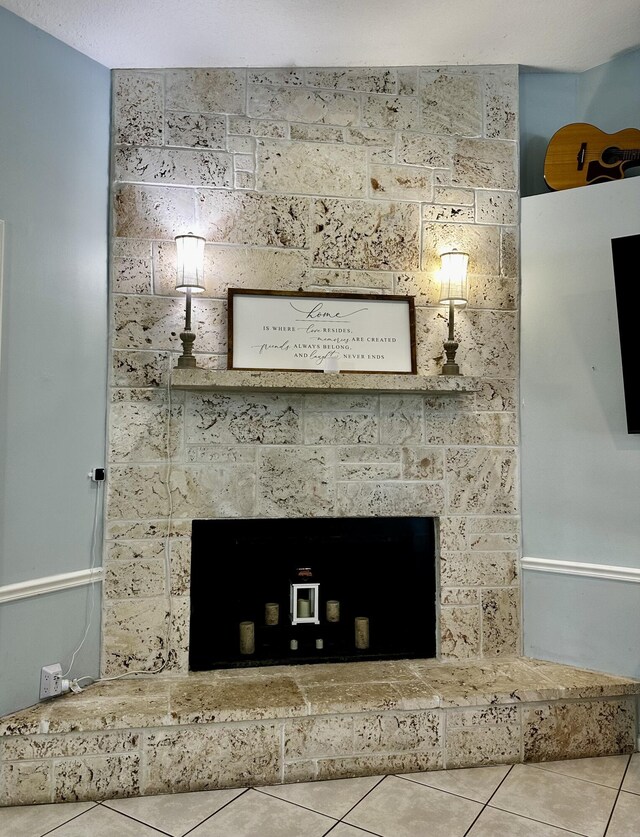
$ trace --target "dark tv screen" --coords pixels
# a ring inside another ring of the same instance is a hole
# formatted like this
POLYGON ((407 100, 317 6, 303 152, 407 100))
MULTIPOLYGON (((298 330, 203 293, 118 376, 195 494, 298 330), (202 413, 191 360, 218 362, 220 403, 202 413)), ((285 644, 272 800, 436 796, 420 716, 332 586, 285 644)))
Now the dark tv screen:
POLYGON ((638 395, 640 388, 640 368, 638 362, 638 334, 637 319, 640 308, 640 234, 612 239, 612 250, 615 288, 617 304, 619 335, 628 433, 640 433, 640 399, 638 395))

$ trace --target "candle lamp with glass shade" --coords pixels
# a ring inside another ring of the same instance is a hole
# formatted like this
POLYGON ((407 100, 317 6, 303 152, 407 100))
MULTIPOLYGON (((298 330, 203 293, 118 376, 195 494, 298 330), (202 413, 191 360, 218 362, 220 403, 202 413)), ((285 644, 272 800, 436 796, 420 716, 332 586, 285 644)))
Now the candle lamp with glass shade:
POLYGON ((185 293, 186 297, 185 318, 185 328, 180 334, 183 349, 182 354, 177 361, 177 368, 196 368, 196 360, 193 354, 193 344, 195 340, 195 335, 191 329, 191 296, 195 293, 201 293, 205 290, 204 279, 204 251, 205 241, 203 237, 189 233, 175 237, 177 271, 176 290, 185 293))
POLYGON ((441 286, 440 303, 449 305, 448 336, 444 343, 446 358, 441 370, 441 375, 460 375, 460 370, 455 358, 459 343, 454 337, 455 313, 455 307, 467 305, 468 297, 468 283, 467 278, 468 254, 453 248, 452 250, 441 254, 441 263, 440 278, 441 286))

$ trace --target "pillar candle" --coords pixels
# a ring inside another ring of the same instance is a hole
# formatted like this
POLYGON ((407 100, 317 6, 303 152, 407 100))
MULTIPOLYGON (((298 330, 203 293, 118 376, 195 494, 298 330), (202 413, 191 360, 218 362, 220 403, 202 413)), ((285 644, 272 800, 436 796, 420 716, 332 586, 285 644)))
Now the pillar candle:
POLYGON ((328 622, 339 622, 340 618, 340 602, 336 600, 328 600, 326 603, 326 618, 328 622))
POLYGON ((267 602, 265 605, 265 625, 277 625, 279 621, 279 604, 274 602, 267 602))
POLYGON ((250 621, 244 621, 239 624, 240 632, 240 653, 245 654, 252 654, 255 650, 255 639, 254 622, 250 621))
POLYGON ((367 649, 369 646, 369 619, 366 617, 359 616, 361 617, 355 617, 355 645, 356 649, 367 649))
POLYGON ((306 598, 298 598, 297 603, 297 618, 309 618, 311 614, 310 600, 306 598))

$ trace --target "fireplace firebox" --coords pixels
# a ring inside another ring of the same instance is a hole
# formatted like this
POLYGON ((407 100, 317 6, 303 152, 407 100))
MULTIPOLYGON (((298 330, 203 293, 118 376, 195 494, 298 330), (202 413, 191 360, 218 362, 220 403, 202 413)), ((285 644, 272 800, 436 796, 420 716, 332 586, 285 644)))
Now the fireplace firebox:
POLYGON ((191 596, 189 668, 194 671, 233 667, 364 660, 403 659, 435 656, 436 587, 435 576, 435 518, 425 517, 348 518, 294 518, 194 520, 192 529, 191 596))

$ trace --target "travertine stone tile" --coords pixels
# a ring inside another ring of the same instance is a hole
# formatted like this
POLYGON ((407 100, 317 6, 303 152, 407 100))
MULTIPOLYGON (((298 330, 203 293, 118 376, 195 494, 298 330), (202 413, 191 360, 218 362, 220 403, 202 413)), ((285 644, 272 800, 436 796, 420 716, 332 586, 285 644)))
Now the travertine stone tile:
POLYGON ((393 683, 385 682, 361 682, 359 683, 305 683, 300 685, 309 707, 309 714, 315 715, 375 711, 382 711, 398 709, 401 697, 400 693, 393 683))
POLYGON ((408 131, 418 129, 418 101, 415 97, 399 96, 369 95, 362 98, 362 123, 365 127, 408 131))
POLYGON ((309 198, 239 193, 201 189, 197 191, 197 201, 198 227, 208 241, 240 245, 293 248, 307 247, 309 204, 309 198))
POLYGON ((465 206, 470 207, 474 206, 476 192, 471 189, 463 189, 444 185, 435 186, 433 200, 434 204, 465 206))
POLYGON ((154 539, 160 537, 164 538, 183 537, 191 537, 191 520, 167 520, 122 521, 116 520, 108 520, 106 538, 114 541, 144 539, 149 538, 154 539))
POLYGON ((165 104, 167 109, 194 112, 204 111, 218 113, 243 114, 246 84, 246 71, 239 69, 178 69, 165 71, 165 104))
POLYGON ((376 481, 394 479, 398 479, 402 476, 400 463, 392 464, 387 464, 359 463, 361 464, 343 465, 338 465, 336 472, 336 480, 341 481, 376 481))
POLYGON ((412 95, 416 94, 418 85, 418 67, 398 67, 396 71, 398 88, 397 92, 402 95, 412 95))
POLYGON ((415 679, 415 675, 406 661, 387 661, 359 661, 342 663, 339 665, 322 663, 296 666, 291 672, 299 684, 334 684, 407 682, 415 679))
POLYGON ((511 656, 516 655, 521 651, 520 612, 520 588, 499 588, 483 590, 481 603, 482 611, 482 656, 487 658, 497 656, 511 656))
POLYGON ((500 272, 502 276, 511 277, 517 277, 519 273, 520 258, 519 257, 519 227, 502 227, 501 232, 500 265, 500 272))
POLYGON ((367 444, 375 443, 378 438, 378 420, 377 415, 371 415, 364 412, 354 412, 328 413, 306 413, 304 428, 304 444, 324 445, 341 443, 349 443, 356 444, 360 442, 367 444))
POLYGON ((506 410, 515 411, 517 408, 517 381, 492 379, 478 382, 478 389, 474 395, 475 405, 478 410, 506 410))
POLYGON ((105 651, 103 662, 104 675, 107 676, 128 671, 154 671, 165 663, 169 637, 168 622, 168 603, 165 597, 145 598, 145 606, 142 610, 138 602, 130 599, 116 600, 105 604, 103 612, 103 643, 105 651))
POLYGON ((340 143, 344 143, 344 137, 345 129, 321 125, 309 125, 301 123, 294 123, 290 125, 290 136, 291 140, 301 140, 307 142, 340 143))
POLYGON ((514 445, 517 440, 517 426, 515 413, 503 412, 481 413, 459 412, 454 416, 443 414, 438 415, 430 414, 426 419, 426 440, 430 445, 514 445))
POLYGON ((111 248, 111 291, 115 293, 129 293, 142 294, 151 292, 151 245, 149 241, 133 239, 114 239, 111 248))
POLYGON ((11 736, 4 739, 3 755, 4 761, 73 757, 77 757, 82 755, 133 751, 138 749, 140 738, 138 732, 124 731, 117 732, 73 733, 59 735, 11 736))
POLYGON ((423 229, 422 267, 426 272, 437 273, 440 269, 440 252, 453 246, 469 253, 469 285, 473 287, 474 277, 478 277, 481 285, 484 285, 485 277, 497 275, 499 271, 500 237, 499 228, 491 225, 481 226, 470 224, 447 224, 425 223, 423 229))
POLYGON ((439 136, 430 136, 418 131, 400 133, 398 140, 397 162, 405 164, 430 167, 436 169, 451 169, 453 158, 454 143, 451 138, 439 136))
POLYGON ((495 546, 489 546, 489 540, 496 535, 505 536, 509 539, 505 543, 512 544, 518 542, 520 527, 520 519, 516 516, 494 515, 490 516, 475 516, 468 519, 468 533, 475 536, 469 540, 470 548, 491 549, 496 549, 512 548, 508 546, 497 546, 504 542, 498 541, 495 546))
POLYGON ((221 150, 225 149, 226 127, 226 121, 224 116, 210 113, 188 113, 170 110, 165 112, 165 144, 169 146, 176 146, 194 148, 207 148, 221 150))
POLYGON ((359 269, 409 270, 418 268, 418 234, 419 206, 408 203, 393 203, 381 201, 371 204, 361 201, 328 199, 313 201, 313 266, 359 269))
POLYGON ((255 159, 253 151, 250 153, 234 153, 233 158, 233 166, 236 174, 240 172, 253 173, 255 172, 255 159))
MULTIPOLYGON (((296 290, 307 280, 308 268, 306 256, 302 251, 277 249, 236 247, 205 245, 204 279, 206 288, 202 295, 225 299, 229 288, 296 290)), ((154 290, 156 294, 175 295, 176 271, 175 243, 162 241, 154 243, 153 257, 154 275, 154 290)))
POLYGON ((380 442, 384 444, 394 444, 411 445, 424 443, 424 410, 422 398, 418 395, 398 396, 388 394, 380 396, 380 442))
POLYGON ((440 592, 440 602, 444 605, 459 605, 463 606, 476 605, 480 604, 480 590, 476 588, 446 587, 442 586, 440 592))
POLYGON ((395 293, 402 295, 406 295, 414 297, 416 307, 433 306, 439 306, 440 288, 440 283, 435 273, 430 273, 419 271, 397 273, 394 275, 395 285, 395 293))
POLYGON ((448 586, 478 586, 513 585, 518 579, 518 567, 519 555, 516 551, 498 552, 472 552, 468 551, 456 552, 441 550, 440 555, 440 579, 442 584, 448 586))
POLYGON ((249 136, 239 136, 229 135, 227 142, 227 150, 237 155, 247 155, 253 158, 255 153, 256 145, 255 139, 249 136))
POLYGON ((480 656, 480 609, 476 606, 441 606, 440 613, 440 652, 444 660, 455 659, 476 658, 480 656))
POLYGON ((479 188, 505 190, 516 190, 518 185, 517 164, 517 144, 500 140, 461 139, 455 142, 451 180, 452 185, 470 188, 479 188))
POLYGON ((486 74, 484 78, 485 114, 485 136, 489 138, 496 138, 512 140, 518 140, 518 68, 503 68, 503 72, 494 72, 486 74))
POLYGON ((427 201, 431 199, 433 188, 433 175, 430 170, 413 166, 390 166, 372 165, 370 169, 370 188, 369 192, 371 197, 395 200, 408 200, 427 201))
POLYGON ((456 74, 430 70, 422 68, 419 75, 421 115, 421 125, 428 134, 480 137, 482 133, 482 77, 470 74, 456 74))
POLYGON ((344 128, 346 142, 354 145, 365 146, 368 150, 371 162, 383 162, 387 163, 395 161, 395 152, 396 132, 392 130, 388 130, 371 128, 353 128, 344 128))
POLYGON ((170 354, 166 352, 156 352, 141 350, 115 350, 112 354, 111 386, 120 387, 166 387, 174 361, 170 361, 170 354))
POLYGON ((519 217, 519 198, 517 192, 509 192, 476 190, 476 218, 479 224, 517 224, 519 217))
POLYGON ((260 450, 257 481, 257 509, 260 515, 269 517, 284 516, 296 517, 333 515, 335 490, 332 478, 335 460, 332 448, 316 447, 280 447, 260 450))
POLYGON ((302 395, 259 393, 248 394, 220 393, 203 394, 192 393, 188 396, 185 429, 186 441, 191 444, 289 444, 298 444, 302 442, 302 395))
POLYGON ((293 86, 300 86, 304 85, 304 76, 305 70, 296 68, 294 69, 285 68, 287 69, 273 69, 271 70, 249 69, 248 74, 248 82, 251 84, 278 86, 284 85, 293 86))
POLYGON ((338 484, 336 492, 336 510, 339 516, 410 516, 419 515, 436 516, 443 511, 445 502, 443 486, 439 483, 418 483, 412 482, 402 483, 398 481, 392 483, 382 482, 361 483, 355 482, 338 484))
POLYGON ((196 463, 201 462, 222 463, 243 464, 241 463, 254 464, 257 460, 257 448, 239 445, 222 445, 214 444, 206 445, 187 445, 186 452, 186 461, 196 463))
POLYGON ((322 756, 349 755, 354 754, 354 717, 349 714, 335 715, 321 717, 304 718, 300 717, 286 721, 284 727, 284 758, 288 761, 295 759, 314 759, 322 756))
POLYGON ((255 189, 255 176, 253 172, 238 170, 234 171, 234 185, 237 190, 246 190, 251 191, 255 189))
POLYGON ((354 720, 354 752, 378 752, 429 751, 442 746, 442 715, 436 711, 418 712, 386 713, 371 715, 359 715, 354 720))
POLYGON ((446 455, 446 468, 449 475, 449 511, 455 513, 495 513, 512 514, 517 511, 517 462, 515 450, 496 448, 450 448, 446 455))
POLYGON ((402 451, 402 475, 403 479, 444 480, 444 454, 441 448, 429 446, 403 446, 402 451))
POLYGON ((566 665, 544 661, 523 658, 523 664, 540 676, 551 683, 557 690, 558 696, 579 698, 588 697, 596 697, 606 695, 624 695, 637 693, 637 683, 626 678, 604 673, 587 671, 566 665))
POLYGON ((293 87, 273 87, 263 88, 258 85, 249 85, 248 100, 248 115, 253 118, 276 120, 313 124, 318 123, 342 126, 349 126, 358 124, 360 116, 359 98, 356 94, 312 90, 293 87))
POLYGON ((316 413, 326 413, 330 414, 360 412, 367 415, 371 415, 377 412, 379 397, 366 392, 360 393, 307 393, 304 397, 304 406, 307 414, 316 413))
POLYGON ((99 757, 88 757, 55 761, 53 769, 53 794, 55 802, 71 802, 91 799, 95 800, 121 797, 138 796, 140 789, 139 779, 140 767, 140 759, 138 754, 124 754, 115 756, 99 757))
POLYGON ((467 549, 467 530, 470 524, 470 519, 464 516, 458 516, 444 515, 439 518, 438 526, 440 549, 441 553, 448 551, 460 551, 467 549))
POLYGON ((343 68, 337 69, 329 68, 327 69, 312 69, 304 71, 304 78, 306 86, 332 89, 376 93, 397 93, 397 70, 390 68, 343 68))
POLYGON ((189 595, 190 589, 191 559, 191 540, 187 538, 180 539, 176 538, 170 541, 170 567, 171 595, 185 597, 184 602, 188 612, 190 612, 190 603, 186 597, 189 595))
POLYGON ((147 762, 147 773, 143 788, 144 794, 170 793, 262 784, 275 784, 281 780, 281 725, 274 723, 247 723, 240 725, 185 727, 173 731, 148 733, 145 737, 145 750, 147 762))
MULTIPOLYGON (((148 349, 171 350, 178 353, 182 353, 182 345, 178 336, 184 328, 184 299, 176 297, 134 296, 115 296, 113 318, 114 325, 113 346, 118 349, 148 349)), ((192 329, 196 335, 194 352, 213 352, 226 350, 226 321, 222 301, 207 299, 194 299, 192 303, 192 329)))
POLYGON ((447 769, 496 764, 510 764, 519 762, 521 758, 520 731, 519 723, 512 724, 479 726, 472 728, 447 728, 446 743, 446 765, 447 769))
POLYGON ((327 759, 318 759, 316 779, 321 780, 365 776, 384 775, 403 772, 409 773, 430 770, 442 769, 444 763, 443 754, 441 748, 431 751, 414 753, 390 754, 386 753, 327 759))
POLYGON ((162 142, 163 126, 163 80, 161 74, 131 71, 116 70, 113 75, 113 142, 117 144, 158 144, 162 142))
POLYGON ((259 140, 257 146, 257 171, 256 188, 261 191, 290 194, 327 195, 354 197, 365 196, 367 189, 365 149, 339 144, 259 140))
POLYGON ((370 445, 338 446, 336 449, 336 456, 339 462, 347 463, 394 464, 399 464, 402 456, 402 450, 400 446, 379 444, 381 445, 370 445))
POLYGON ((52 780, 52 761, 23 761, 0 764, 0 785, 3 789, 2 798, 2 804, 10 806, 17 805, 25 805, 49 803, 53 801, 52 780))
POLYGON ((252 119, 246 117, 230 116, 228 119, 228 130, 230 136, 235 135, 261 137, 276 137, 285 138, 288 134, 289 126, 286 121, 280 121, 252 119))
POLYGON ((162 596, 165 592, 165 562, 162 557, 155 559, 141 559, 133 561, 106 561, 104 568, 104 595, 106 599, 122 599, 131 597, 144 598, 162 596))
POLYGON ((182 436, 183 404, 172 404, 170 411, 167 403, 162 403, 165 399, 164 391, 160 391, 160 397, 155 398, 156 403, 127 402, 112 404, 110 409, 109 456, 111 462, 145 462, 162 461, 166 459, 168 450, 173 459, 182 455, 182 436))
POLYGON ((461 205, 439 204, 435 205, 427 205, 423 206, 423 220, 427 222, 433 222, 444 223, 448 222, 472 224, 476 218, 474 207, 461 205))
POLYGON ((187 230, 198 233, 195 223, 195 202, 193 190, 176 187, 144 185, 136 185, 125 183, 113 188, 113 201, 115 220, 114 236, 126 238, 146 238, 171 239, 187 230))
POLYGON ((171 717, 177 724, 224 723, 231 721, 273 719, 306 714, 306 706, 301 692, 293 678, 280 675, 269 678, 262 677, 251 680, 248 676, 239 680, 196 682, 191 678, 170 685, 170 703, 171 717))
POLYGON ((182 150, 167 148, 153 148, 125 147, 116 150, 114 166, 114 179, 118 182, 162 183, 188 186, 195 182, 203 186, 230 188, 231 184, 231 157, 228 153, 206 149, 198 150, 182 150))
POLYGON ((635 711, 634 700, 630 698, 535 705, 522 708, 522 719, 524 750, 524 761, 543 761, 564 758, 578 758, 629 753, 635 751, 635 711))

